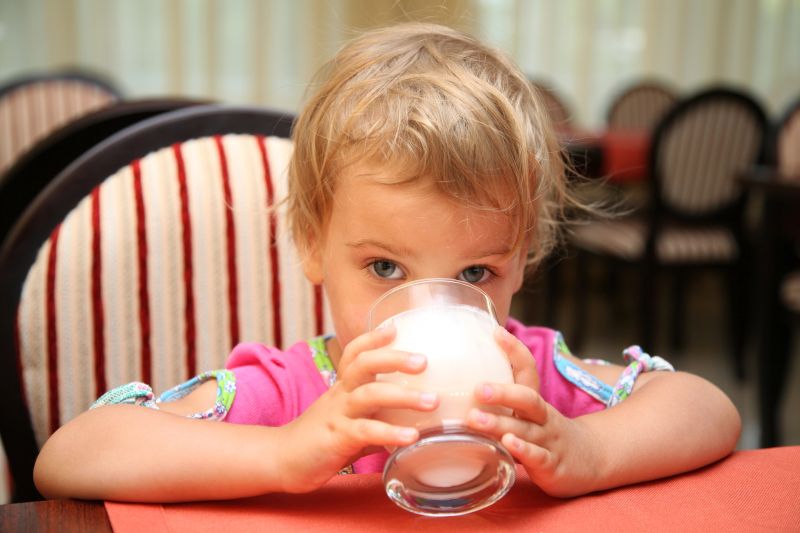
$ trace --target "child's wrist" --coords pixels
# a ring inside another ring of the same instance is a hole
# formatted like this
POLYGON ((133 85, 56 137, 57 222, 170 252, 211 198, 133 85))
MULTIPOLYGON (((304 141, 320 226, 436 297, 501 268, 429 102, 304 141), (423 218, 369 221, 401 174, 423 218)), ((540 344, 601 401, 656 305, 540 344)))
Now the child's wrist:
POLYGON ((589 451, 584 456, 586 473, 585 484, 581 493, 589 493, 608 488, 607 481, 614 477, 614 473, 619 470, 615 462, 614 445, 609 446, 609 442, 602 435, 593 424, 587 422, 586 417, 578 417, 572 421, 579 426, 585 442, 585 449, 589 451))

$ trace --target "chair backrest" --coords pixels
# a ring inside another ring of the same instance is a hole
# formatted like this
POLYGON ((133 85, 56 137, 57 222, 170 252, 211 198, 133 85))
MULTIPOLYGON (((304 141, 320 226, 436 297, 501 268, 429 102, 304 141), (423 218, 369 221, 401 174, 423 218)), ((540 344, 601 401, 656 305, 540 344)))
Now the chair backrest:
POLYGON ((739 216, 743 196, 741 188, 736 180, 739 173, 760 161, 763 156, 767 131, 767 118, 761 106, 748 94, 733 89, 719 87, 704 90, 680 102, 661 120, 654 133, 649 163, 654 191, 654 202, 656 210, 688 221, 693 220, 735 218, 739 216))
POLYGON ((33 491, 29 476, 37 448, 56 428, 82 411, 104 390, 132 380, 146 381, 161 391, 201 371, 221 367, 234 344, 247 339, 281 347, 320 334, 328 327, 327 309, 321 291, 306 281, 286 228, 281 200, 287 193, 287 166, 292 146, 288 137, 293 117, 264 109, 198 106, 154 117, 120 132, 74 161, 35 201, 9 235, 0 255, 0 345, 4 380, 20 368, 23 379, 16 388, 17 399, 4 397, 2 436, 9 457, 18 499, 22 490, 33 491), (33 433, 21 437, 18 428, 26 425, 19 413, 31 413, 33 433))
POLYGON ((120 99, 120 92, 108 82, 95 75, 82 72, 65 71, 39 75, 28 75, 9 82, 0 88, 0 173, 6 170, 28 149, 39 140, 60 126, 77 117, 107 105, 120 99))
POLYGON ((76 118, 59 127, 29 148, 6 172, 0 175, 0 245, 16 220, 35 197, 55 176, 86 151, 118 131, 138 122, 159 114, 207 102, 179 98, 118 101, 76 118))
POLYGON ((566 129, 572 125, 573 121, 572 111, 565 100, 553 86, 548 83, 538 80, 530 80, 532 85, 544 103, 553 124, 556 128, 566 129))
POLYGON ((780 121, 777 128, 776 151, 777 166, 782 175, 793 178, 800 179, 800 98, 790 105, 780 121))
MULTIPOLYGON (((800 98, 792 102, 776 126, 775 159, 782 179, 800 180, 800 98)), ((786 275, 780 286, 780 295, 783 305, 791 312, 800 314, 800 270, 795 270, 786 275)), ((787 214, 788 220, 784 220, 784 227, 791 231, 790 237, 796 241, 796 256, 800 255, 800 214, 795 211, 787 214)))
POLYGON ((652 131, 658 123, 678 100, 677 92, 668 85, 657 81, 647 80, 637 82, 626 87, 616 95, 609 107, 607 114, 607 125, 609 129, 652 131))

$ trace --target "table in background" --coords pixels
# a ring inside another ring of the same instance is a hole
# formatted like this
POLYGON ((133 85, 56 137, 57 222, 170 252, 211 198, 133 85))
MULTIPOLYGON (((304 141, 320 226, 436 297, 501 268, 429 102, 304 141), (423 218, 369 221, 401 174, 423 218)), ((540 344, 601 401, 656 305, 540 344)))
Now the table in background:
MULTIPOLYGON (((420 517, 401 510, 387 499, 378 474, 338 476, 316 492, 305 494, 273 494, 240 500, 175 504, 124 504, 107 502, 104 507, 116 532, 201 531, 341 531, 345 532, 366 531, 493 531, 508 529, 523 531, 587 531, 600 530, 653 531, 770 531, 797 531, 800 525, 800 446, 736 452, 722 461, 683 475, 568 499, 551 498, 536 487, 518 467, 518 481, 508 495, 488 509, 461 517, 439 518, 420 517)), ((0 529, 7 531, 27 530, 52 531, 78 530, 83 531, 109 531, 101 503, 54 501, 0 506, 0 529)))
POLYGON ((648 161, 651 138, 649 132, 630 130, 610 130, 598 132, 584 132, 567 130, 559 132, 558 136, 578 174, 593 178, 602 178, 615 185, 630 185, 644 183, 647 179, 648 161))
POLYGON ((67 500, 49 500, 36 502, 11 504, 0 506, 0 531, 7 533, 26 531, 42 532, 77 533, 111 532, 112 528, 103 502, 93 501, 67 500))

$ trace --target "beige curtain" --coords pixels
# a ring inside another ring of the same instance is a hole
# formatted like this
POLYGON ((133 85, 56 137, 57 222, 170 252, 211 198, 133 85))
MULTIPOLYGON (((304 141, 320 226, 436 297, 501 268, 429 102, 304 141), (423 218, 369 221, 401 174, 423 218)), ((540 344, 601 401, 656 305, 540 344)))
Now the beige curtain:
POLYGON ((747 86, 776 114, 800 93, 800 0, 457 0, 432 2, 413 0, 0 0, 0 81, 25 73, 65 66, 78 66, 104 73, 117 82, 128 96, 186 95, 242 103, 253 103, 294 110, 301 105, 307 84, 316 68, 351 36, 363 29, 404 20, 426 20, 452 25, 485 39, 510 53, 526 72, 555 86, 571 106, 579 123, 589 127, 602 125, 608 102, 622 86, 641 76, 660 78, 687 92, 712 82, 747 86))

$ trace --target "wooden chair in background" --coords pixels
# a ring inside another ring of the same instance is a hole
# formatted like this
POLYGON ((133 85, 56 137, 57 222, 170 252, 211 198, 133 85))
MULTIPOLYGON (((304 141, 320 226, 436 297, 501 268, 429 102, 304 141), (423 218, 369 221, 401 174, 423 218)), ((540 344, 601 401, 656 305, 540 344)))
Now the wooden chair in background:
POLYGON ((159 114, 206 102, 177 98, 118 101, 68 121, 37 142, 23 153, 6 172, 0 175, 0 245, 16 220, 39 193, 63 170, 81 155, 116 132, 143 120, 159 114))
POLYGON ((195 106, 149 118, 111 136, 75 161, 30 205, 7 237, 0 254, 0 366, 3 379, 0 427, 14 482, 15 501, 38 498, 31 475, 38 448, 55 429, 84 410, 106 389, 131 381, 144 381, 161 391, 201 371, 222 367, 231 348, 239 341, 250 340, 280 346, 320 334, 329 326, 322 290, 307 283, 287 231, 281 200, 287 193, 287 167, 292 147, 289 137, 292 115, 258 108, 195 106))
POLYGON ((119 90, 110 82, 95 74, 81 71, 59 71, 42 74, 25 75, 10 81, 0 87, 0 174, 6 170, 35 143, 60 126, 82 115, 118 101, 121 97, 119 90))
POLYGON ((666 299, 657 293, 657 278, 661 273, 670 274, 675 287, 672 300, 672 347, 677 350, 682 342, 682 322, 684 318, 684 282, 687 275, 698 270, 714 269, 723 273, 727 286, 731 352, 736 376, 743 376, 743 351, 746 328, 747 292, 744 288, 746 263, 745 242, 742 232, 744 196, 737 180, 738 173, 756 163, 762 157, 768 121, 760 105, 748 94, 728 88, 710 88, 685 99, 671 109, 656 128, 650 150, 649 165, 649 206, 645 213, 610 220, 596 221, 575 227, 569 242, 577 251, 576 263, 578 270, 575 299, 576 310, 574 343, 580 345, 586 331, 586 309, 582 302, 588 289, 587 261, 592 257, 602 257, 617 267, 628 265, 638 273, 636 318, 639 322, 639 337, 634 341, 653 351, 659 323, 657 310, 666 299))
POLYGON ((652 80, 639 80, 628 85, 613 98, 608 108, 606 119, 606 127, 613 130, 638 130, 653 131, 660 121, 678 100, 679 96, 677 91, 666 84, 652 80))
POLYGON ((562 93, 557 90, 553 84, 539 79, 530 79, 531 83, 544 103, 553 124, 557 129, 568 129, 574 126, 574 119, 573 112, 562 93))

